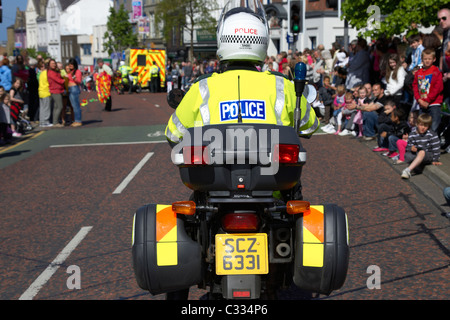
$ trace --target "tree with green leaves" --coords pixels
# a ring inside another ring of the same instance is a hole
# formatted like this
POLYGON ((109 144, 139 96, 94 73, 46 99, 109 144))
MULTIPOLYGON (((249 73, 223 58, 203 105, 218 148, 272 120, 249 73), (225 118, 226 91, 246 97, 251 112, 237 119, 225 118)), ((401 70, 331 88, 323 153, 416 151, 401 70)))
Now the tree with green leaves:
POLYGON ((107 31, 104 36, 105 41, 104 45, 106 49, 110 55, 116 52, 121 52, 126 49, 132 47, 136 47, 138 44, 138 39, 137 34, 133 32, 133 28, 129 20, 129 15, 122 4, 117 12, 112 6, 110 9, 110 14, 108 18, 107 27, 107 31))
POLYGON ((428 27, 438 25, 437 18, 437 12, 442 8, 449 5, 447 0, 400 0, 396 1, 380 0, 349 0, 342 3, 342 15, 349 23, 353 27, 360 31, 361 36, 376 38, 380 36, 391 37, 395 35, 400 35, 406 32, 414 32, 416 26, 428 27))
POLYGON ((200 29, 205 32, 215 34, 217 23, 216 19, 211 14, 212 11, 220 9, 219 8, 215 0, 161 0, 158 4, 156 10, 156 23, 160 25, 161 21, 163 25, 162 29, 165 40, 169 42, 172 36, 174 30, 182 30, 187 31, 190 35, 191 42, 190 43, 189 58, 192 62, 194 55, 194 48, 193 43, 194 35, 194 31, 200 29))
POLYGON ((39 56, 41 56, 44 60, 52 57, 46 52, 38 51, 37 49, 33 48, 28 48, 24 50, 21 51, 26 51, 26 54, 23 52, 20 53, 23 55, 27 55, 35 59, 39 56))

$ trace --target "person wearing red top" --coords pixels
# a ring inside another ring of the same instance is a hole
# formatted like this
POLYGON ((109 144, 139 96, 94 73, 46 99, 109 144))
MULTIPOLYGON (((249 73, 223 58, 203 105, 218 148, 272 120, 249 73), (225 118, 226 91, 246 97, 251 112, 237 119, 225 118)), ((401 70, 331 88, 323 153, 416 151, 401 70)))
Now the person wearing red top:
POLYGON ((279 70, 277 70, 281 73, 283 73, 283 65, 284 63, 288 64, 287 55, 287 53, 283 51, 283 52, 280 53, 280 55, 279 70))
POLYGON ((70 72, 67 73, 68 83, 69 98, 74 112, 74 121, 71 125, 71 127, 78 127, 82 126, 82 115, 80 101, 80 93, 81 95, 80 85, 82 81, 82 75, 80 70, 78 70, 78 64, 76 60, 72 58, 69 61, 68 65, 70 72))
POLYGON ((49 88, 51 95, 52 101, 54 102, 53 111, 53 127, 63 127, 63 124, 59 123, 60 116, 63 108, 63 104, 62 95, 65 89, 65 79, 61 76, 60 72, 57 68, 57 64, 55 60, 51 59, 49 63, 49 67, 47 75, 48 77, 49 88))
POLYGON ((420 107, 420 114, 425 113, 430 114, 433 119, 431 129, 437 133, 441 120, 441 105, 443 101, 443 92, 444 88, 442 75, 439 69, 433 64, 436 59, 434 50, 430 49, 427 49, 422 52, 422 58, 423 68, 418 70, 415 74, 415 76, 413 84, 414 96, 420 107))

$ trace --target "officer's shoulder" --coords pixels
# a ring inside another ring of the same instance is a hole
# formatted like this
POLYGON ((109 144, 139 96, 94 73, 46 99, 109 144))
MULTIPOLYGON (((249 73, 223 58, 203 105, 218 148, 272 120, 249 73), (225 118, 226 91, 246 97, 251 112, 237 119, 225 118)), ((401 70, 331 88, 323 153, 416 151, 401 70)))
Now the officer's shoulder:
POLYGON ((280 72, 274 71, 269 71, 268 70, 269 74, 276 76, 282 77, 288 80, 289 80, 289 77, 284 74, 280 72))
POLYGON ((210 73, 208 74, 204 74, 198 77, 194 80, 194 84, 201 81, 202 80, 206 79, 212 76, 213 76, 214 73, 210 73))

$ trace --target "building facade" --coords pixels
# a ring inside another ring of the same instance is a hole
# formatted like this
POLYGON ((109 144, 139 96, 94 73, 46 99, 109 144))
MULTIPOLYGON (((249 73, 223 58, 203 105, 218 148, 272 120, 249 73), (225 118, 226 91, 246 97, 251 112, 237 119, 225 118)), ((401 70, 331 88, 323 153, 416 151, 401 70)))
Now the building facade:
MULTIPOLYGON (((123 4, 128 12, 135 31, 139 36, 140 46, 146 48, 166 48, 169 58, 183 60, 187 58, 191 40, 194 45, 194 56, 198 58, 214 57, 217 49, 216 36, 201 29, 194 30, 193 37, 181 27, 177 30, 173 30, 172 35, 168 41, 164 39, 161 31, 163 27, 156 24, 156 8, 160 0, 99 0, 95 1, 87 0, 28 0, 25 23, 26 28, 21 26, 20 17, 16 18, 16 24, 14 28, 14 44, 20 43, 27 37, 29 47, 47 52, 57 60, 64 62, 69 52, 68 48, 76 46, 84 65, 99 57, 108 58, 108 54, 104 52, 103 41, 110 5, 117 9, 123 4), (63 49, 61 36, 78 36, 73 38, 66 38, 63 49), (140 3, 140 8, 136 7, 136 3, 140 3)), ((288 21, 290 1, 282 0, 262 0, 269 18, 270 28, 270 39, 269 54, 273 55, 290 49, 302 51, 306 48, 313 49, 322 44, 326 48, 330 48, 333 42, 344 43, 344 35, 348 33, 348 37, 351 41, 357 37, 357 31, 351 28, 346 30, 343 21, 339 19, 338 14, 337 1, 323 0, 306 0, 300 1, 304 10, 303 32, 294 38, 289 31, 288 21)), ((217 4, 217 9, 209 11, 214 18, 218 19, 227 0, 214 0, 217 4)))
POLYGON ((39 1, 35 0, 29 0, 27 4, 26 13, 26 31, 27 35, 28 43, 27 47, 37 49, 38 45, 38 32, 37 19, 39 16, 39 9, 40 11, 39 1))
POLYGON ((46 11, 48 0, 33 0, 36 4, 35 8, 37 9, 39 6, 39 13, 36 19, 38 37, 37 38, 37 50, 41 52, 48 52, 48 39, 47 14, 47 9, 46 11), (39 2, 39 5, 37 5, 37 2, 39 2))
MULTIPOLYGON (((41 52, 47 52, 52 58, 65 64, 71 58, 75 58, 81 66, 90 69, 96 58, 108 58, 108 54, 104 51, 103 40, 110 8, 115 0, 28 0, 26 14, 26 27, 25 38, 31 39, 24 47, 36 49, 41 52)), ((20 15, 16 20, 16 24, 12 28, 16 34, 23 29, 16 27, 21 25, 20 15)), ((13 41, 8 41, 17 44, 17 38, 13 41)))
POLYGON ((294 37, 290 32, 288 23, 289 13, 289 5, 291 1, 273 0, 271 1, 265 0, 264 3, 269 20, 271 41, 269 48, 269 54, 272 55, 282 51, 288 51, 289 49, 301 51, 305 49, 315 49, 318 45, 322 45, 327 49, 331 48, 333 43, 338 41, 343 47, 345 43, 344 38, 347 34, 350 41, 357 38, 358 31, 353 28, 346 28, 344 21, 340 19, 338 1, 322 0, 314 0, 292 1, 299 3, 304 14, 303 27, 303 32, 294 37))
POLYGON ((8 39, 7 48, 6 48, 9 55, 11 55, 15 52, 17 52, 23 49, 27 48, 26 20, 25 11, 21 11, 17 7, 15 18, 15 23, 7 28, 7 35, 8 39))
POLYGON ((46 9, 47 38, 48 42, 47 51, 56 61, 61 61, 62 57, 61 50, 61 14, 63 10, 64 10, 76 0, 48 0, 48 3, 46 9))

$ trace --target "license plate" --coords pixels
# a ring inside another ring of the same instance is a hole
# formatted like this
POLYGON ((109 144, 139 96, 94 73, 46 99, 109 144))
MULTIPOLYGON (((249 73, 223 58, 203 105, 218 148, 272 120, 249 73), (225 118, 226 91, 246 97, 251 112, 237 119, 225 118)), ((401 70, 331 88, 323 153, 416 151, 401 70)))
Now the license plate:
POLYGON ((219 275, 234 275, 257 274, 268 274, 268 255, 267 234, 217 234, 215 238, 216 242, 216 273, 219 275))

